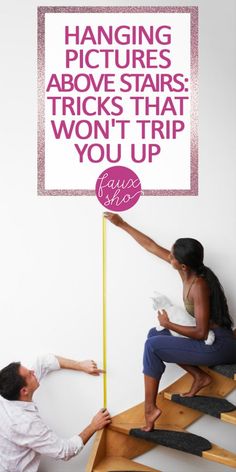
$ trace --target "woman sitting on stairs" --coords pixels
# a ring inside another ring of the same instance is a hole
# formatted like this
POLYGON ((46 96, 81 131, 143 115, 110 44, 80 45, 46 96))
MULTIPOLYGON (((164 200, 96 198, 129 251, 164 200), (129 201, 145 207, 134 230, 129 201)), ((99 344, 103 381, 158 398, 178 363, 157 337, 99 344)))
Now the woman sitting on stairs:
POLYGON ((154 327, 149 331, 144 351, 144 365, 143 369, 145 385, 145 414, 146 424, 143 431, 151 431, 157 418, 161 415, 161 411, 156 404, 156 399, 160 380, 165 368, 164 362, 175 362, 194 377, 190 391, 182 395, 191 397, 198 393, 198 391, 210 384, 211 378, 208 374, 198 367, 199 365, 212 366, 219 364, 231 364, 236 363, 236 341, 232 329, 232 321, 229 314, 227 303, 223 289, 216 275, 203 263, 204 249, 200 242, 191 238, 183 238, 176 240, 170 251, 160 246, 147 236, 126 223, 119 215, 107 212, 104 215, 110 222, 124 230, 149 252, 171 264, 174 269, 178 271, 183 283, 183 298, 186 310, 196 319, 196 327, 183 326, 170 322, 166 311, 158 312, 159 323, 166 329, 158 332, 154 327), (207 338, 209 329, 213 330, 215 334, 215 342, 211 345, 206 345, 203 341, 207 338), (170 329, 186 337, 186 338, 171 336, 170 329))

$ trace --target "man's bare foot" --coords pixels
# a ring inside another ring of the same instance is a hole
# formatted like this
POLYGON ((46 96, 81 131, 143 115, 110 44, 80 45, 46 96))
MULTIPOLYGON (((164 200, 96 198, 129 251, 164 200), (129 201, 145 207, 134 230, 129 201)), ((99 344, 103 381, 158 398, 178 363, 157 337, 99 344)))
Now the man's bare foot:
POLYGON ((209 385, 212 381, 211 377, 208 374, 204 373, 203 374, 196 376, 191 387, 190 391, 182 394, 179 394, 183 397, 192 397, 196 395, 201 389, 209 385))
POLYGON ((162 412, 159 408, 155 407, 151 410, 150 410, 147 412, 145 414, 146 425, 142 428, 141 427, 142 431, 148 432, 152 430, 154 428, 154 424, 155 422, 161 414, 162 412))

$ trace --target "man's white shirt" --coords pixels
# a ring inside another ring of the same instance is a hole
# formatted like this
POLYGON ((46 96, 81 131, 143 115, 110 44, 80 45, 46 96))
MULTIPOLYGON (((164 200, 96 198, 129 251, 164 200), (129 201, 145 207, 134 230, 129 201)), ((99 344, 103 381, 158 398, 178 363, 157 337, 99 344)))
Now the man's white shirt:
MULTIPOLYGON (((40 456, 44 455, 58 459, 68 460, 78 454, 83 448, 83 441, 77 434, 69 439, 61 439, 47 426, 41 418, 35 402, 9 401, 0 396, 0 472, 37 472, 40 461, 40 456)), ((39 381, 50 372, 60 369, 59 363, 56 357, 52 353, 37 359, 36 363, 33 367, 35 374, 39 381)))

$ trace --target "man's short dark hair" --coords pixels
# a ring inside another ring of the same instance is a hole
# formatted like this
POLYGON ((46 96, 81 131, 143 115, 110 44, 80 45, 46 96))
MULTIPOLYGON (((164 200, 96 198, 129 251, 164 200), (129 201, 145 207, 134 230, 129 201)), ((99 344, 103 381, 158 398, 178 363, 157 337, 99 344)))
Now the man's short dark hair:
POLYGON ((0 370, 0 395, 4 397, 5 399, 10 400, 19 400, 20 392, 22 387, 26 386, 25 380, 19 373, 19 371, 21 364, 20 362, 12 362, 7 366, 0 370))

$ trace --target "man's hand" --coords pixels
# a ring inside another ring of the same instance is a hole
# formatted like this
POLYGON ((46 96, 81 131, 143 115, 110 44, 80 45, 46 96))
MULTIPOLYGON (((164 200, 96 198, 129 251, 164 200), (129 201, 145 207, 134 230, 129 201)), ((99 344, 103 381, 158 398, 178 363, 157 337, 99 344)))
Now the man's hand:
POLYGON ((91 422, 79 435, 82 439, 84 446, 87 442, 95 432, 102 429, 107 426, 111 423, 111 418, 109 412, 105 409, 103 408, 94 416, 91 422))
POLYGON ((101 369, 98 369, 96 362, 92 360, 83 360, 85 361, 81 361, 77 364, 79 364, 79 369, 77 370, 80 370, 91 375, 98 376, 102 373, 105 373, 105 371, 101 369))
POLYGON ((96 431, 100 430, 107 426, 111 423, 111 418, 109 413, 107 409, 101 409, 94 417, 91 422, 91 425, 95 432, 96 431))

